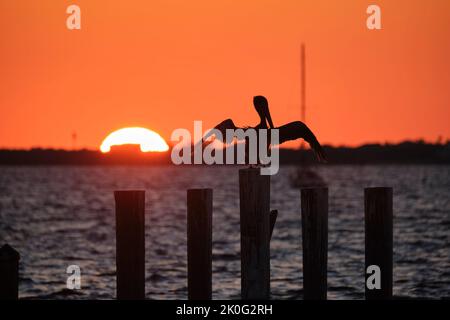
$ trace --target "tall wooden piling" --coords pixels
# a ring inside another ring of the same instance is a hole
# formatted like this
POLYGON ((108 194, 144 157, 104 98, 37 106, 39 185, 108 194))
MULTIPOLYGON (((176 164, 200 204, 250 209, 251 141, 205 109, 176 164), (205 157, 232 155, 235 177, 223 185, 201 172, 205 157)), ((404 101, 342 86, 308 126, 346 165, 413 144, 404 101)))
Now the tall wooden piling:
POLYGON ((366 274, 365 297, 370 300, 377 299, 392 299, 393 275, 393 189, 385 187, 378 187, 376 188, 365 188, 365 268, 366 274), (369 289, 367 285, 367 278, 372 275, 367 273, 368 267, 372 265, 378 266, 381 274, 381 288, 375 288, 369 289))
POLYGON ((212 196, 213 194, 212 189, 191 189, 187 191, 187 236, 188 258, 188 298, 191 300, 210 300, 212 297, 212 196))
POLYGON ((260 175, 260 168, 239 169, 240 205, 240 221, 241 243, 241 299, 268 299, 270 296, 270 191, 270 175, 260 175))
POLYGON ((116 211, 116 257, 117 279, 117 299, 124 300, 141 300, 145 298, 145 219, 144 215, 145 209, 145 191, 137 190, 132 190, 128 191, 114 191, 116 211))
POLYGON ((308 188, 301 190, 301 205, 302 227, 303 261, 304 300, 325 300, 327 297, 327 265, 328 243, 328 188, 308 188))
POLYGON ((0 300, 18 300, 19 273, 19 264, 20 256, 18 252, 9 245, 5 243, 0 249, 0 300))

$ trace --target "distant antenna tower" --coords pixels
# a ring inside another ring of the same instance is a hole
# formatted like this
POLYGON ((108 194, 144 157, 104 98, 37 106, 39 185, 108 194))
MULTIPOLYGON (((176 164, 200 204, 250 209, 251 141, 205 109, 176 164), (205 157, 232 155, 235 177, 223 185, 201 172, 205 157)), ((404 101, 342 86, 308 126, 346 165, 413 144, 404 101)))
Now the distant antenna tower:
POLYGON ((72 150, 75 150, 77 145, 77 135, 76 131, 73 131, 71 136, 72 140, 72 150))

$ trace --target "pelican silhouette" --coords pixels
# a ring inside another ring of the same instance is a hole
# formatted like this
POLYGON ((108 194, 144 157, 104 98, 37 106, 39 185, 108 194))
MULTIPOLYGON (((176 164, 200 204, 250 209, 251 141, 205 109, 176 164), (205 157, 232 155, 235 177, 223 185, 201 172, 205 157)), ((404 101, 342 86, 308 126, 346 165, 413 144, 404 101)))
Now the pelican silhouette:
MULTIPOLYGON (((292 140, 303 139, 308 143, 316 155, 316 156, 320 162, 326 162, 326 157, 323 149, 319 142, 311 130, 301 121, 296 121, 288 123, 279 127, 274 126, 270 113, 267 99, 263 96, 254 96, 253 101, 254 106, 260 118, 260 122, 254 127, 237 127, 231 119, 227 119, 218 124, 214 128, 223 134, 213 138, 219 138, 220 142, 225 142, 226 132, 227 129, 235 130, 240 129, 246 130, 247 129, 266 129, 270 130, 275 129, 279 129, 279 144, 292 140)), ((213 130, 209 131, 198 144, 205 146, 212 142, 212 140, 207 141, 208 138, 213 135, 213 130)), ((246 153, 248 153, 248 143, 247 144, 246 153)), ((270 146, 270 142, 268 142, 268 149, 270 146)), ((247 154, 245 159, 249 159, 247 154)))

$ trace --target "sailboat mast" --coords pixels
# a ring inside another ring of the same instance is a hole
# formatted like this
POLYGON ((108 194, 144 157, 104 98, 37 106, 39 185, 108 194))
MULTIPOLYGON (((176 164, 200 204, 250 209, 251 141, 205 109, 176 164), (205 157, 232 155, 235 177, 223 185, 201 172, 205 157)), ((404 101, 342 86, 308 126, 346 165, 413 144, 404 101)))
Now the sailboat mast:
POLYGON ((303 42, 301 45, 301 121, 304 122, 306 121, 306 77, 305 72, 306 74, 305 65, 305 58, 306 60, 305 53, 305 46, 303 42))

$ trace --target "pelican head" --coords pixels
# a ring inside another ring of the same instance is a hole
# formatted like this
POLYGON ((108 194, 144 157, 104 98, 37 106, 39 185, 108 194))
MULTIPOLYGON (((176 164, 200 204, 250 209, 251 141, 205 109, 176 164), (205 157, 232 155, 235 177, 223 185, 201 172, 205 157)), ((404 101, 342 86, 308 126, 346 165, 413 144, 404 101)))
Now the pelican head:
POLYGON ((263 96, 259 95, 253 97, 253 103, 258 114, 262 122, 266 123, 266 119, 268 121, 269 125, 270 128, 274 128, 269 109, 267 99, 263 96))

